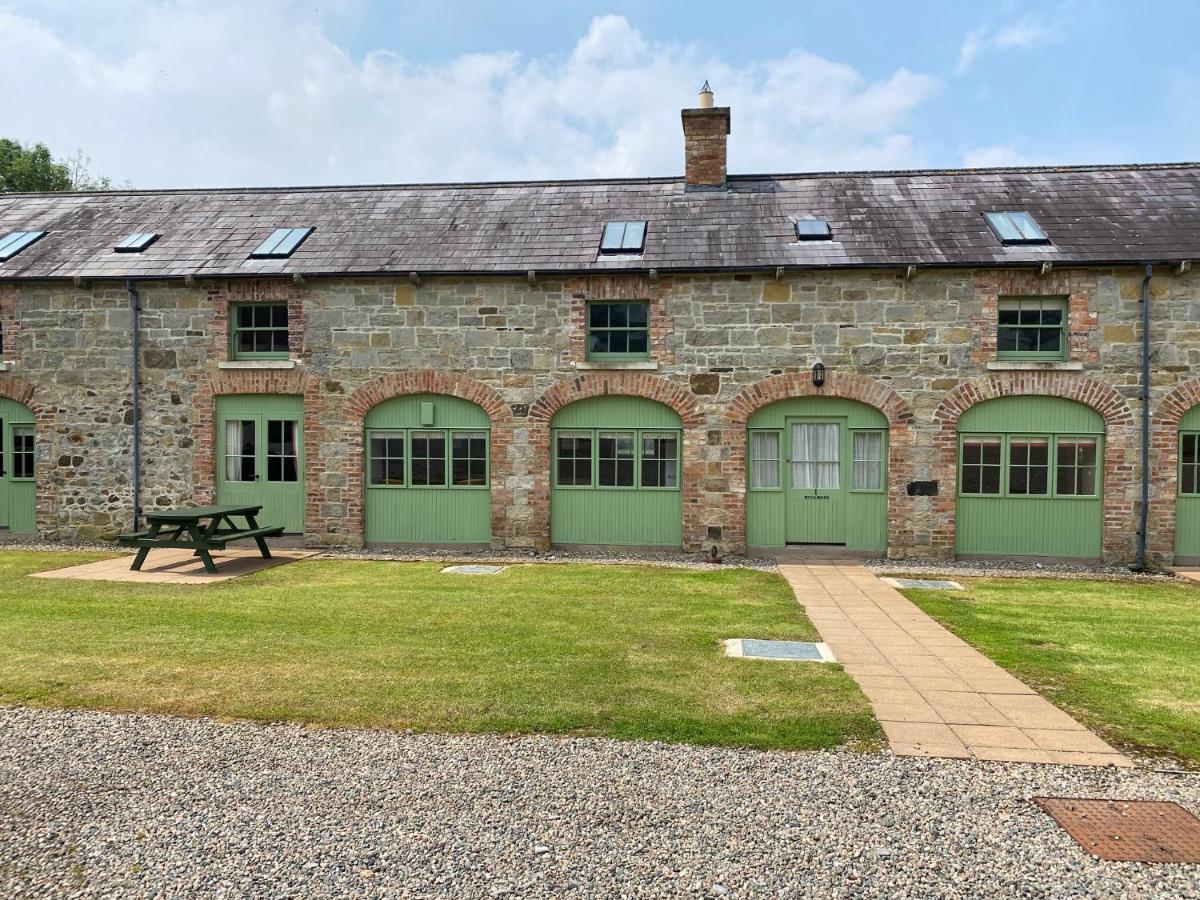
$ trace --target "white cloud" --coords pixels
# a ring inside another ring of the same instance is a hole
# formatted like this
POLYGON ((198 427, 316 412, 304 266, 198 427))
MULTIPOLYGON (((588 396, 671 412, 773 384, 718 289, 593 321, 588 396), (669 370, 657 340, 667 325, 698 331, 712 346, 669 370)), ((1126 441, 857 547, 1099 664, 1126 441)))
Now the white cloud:
POLYGON ((696 45, 650 42, 622 16, 599 16, 568 52, 532 57, 504 51, 467 54, 433 64, 417 64, 384 47, 358 56, 331 39, 325 13, 291 0, 242 3, 235 0, 165 0, 124 13, 99 14, 112 4, 29 7, 27 13, 0 10, 0 54, 9 72, 22 72, 27 91, 6 91, 0 102, 2 136, 45 142, 60 156, 82 147, 97 172, 144 187, 164 186, 376 182, 677 174, 683 169, 679 107, 693 103, 699 83, 710 78, 720 103, 732 105, 731 171, 788 171, 828 168, 889 168, 926 164, 922 149, 908 129, 911 118, 938 88, 933 77, 903 69, 872 82, 852 67, 801 51, 741 65, 728 64, 696 45))
POLYGON ((998 26, 984 26, 969 33, 960 46, 957 65, 958 74, 963 74, 986 52, 995 50, 1028 49, 1054 43, 1062 39, 1062 30, 1041 17, 1029 14, 1014 22, 998 26))
POLYGON ((1028 164, 1028 160, 1013 147, 1006 145, 994 145, 970 149, 963 153, 962 164, 968 168, 975 168, 1019 166, 1028 164))

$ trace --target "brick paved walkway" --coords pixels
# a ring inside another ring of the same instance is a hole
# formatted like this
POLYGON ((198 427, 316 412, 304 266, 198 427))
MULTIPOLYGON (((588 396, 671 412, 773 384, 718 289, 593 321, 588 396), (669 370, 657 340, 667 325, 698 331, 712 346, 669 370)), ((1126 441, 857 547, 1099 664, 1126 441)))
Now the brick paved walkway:
POLYGON ((212 584, 319 555, 320 551, 286 550, 271 548, 272 559, 263 558, 258 550, 230 547, 225 550, 211 552, 218 569, 216 574, 206 572, 201 561, 188 549, 165 548, 152 550, 140 571, 131 571, 132 555, 124 555, 100 561, 30 574, 35 578, 108 581, 130 583, 212 584))
POLYGON ((1129 766, 1133 763, 1094 734, 950 632, 862 566, 847 560, 790 560, 787 552, 779 555, 779 571, 791 585, 807 613, 844 668, 863 688, 896 754, 1040 763, 1129 766))

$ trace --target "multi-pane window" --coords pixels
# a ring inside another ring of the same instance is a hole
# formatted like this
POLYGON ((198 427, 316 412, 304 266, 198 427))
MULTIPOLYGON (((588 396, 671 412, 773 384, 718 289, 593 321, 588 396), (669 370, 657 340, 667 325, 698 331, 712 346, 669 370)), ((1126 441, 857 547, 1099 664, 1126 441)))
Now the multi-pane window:
POLYGON ((883 489, 884 443, 884 435, 882 431, 853 431, 852 436, 853 465, 852 470, 852 490, 861 491, 878 491, 883 489))
POLYGON ((297 422, 293 420, 266 420, 267 437, 266 460, 267 482, 298 482, 297 422))
POLYGON ((12 477, 19 479, 34 479, 34 463, 35 459, 34 446, 34 425, 13 425, 12 430, 13 454, 13 470, 12 477))
POLYGON ((1097 483, 1097 441, 1093 438, 1059 438, 1056 447, 1056 493, 1060 495, 1095 496, 1097 483))
POLYGON ((487 431, 422 429, 369 430, 367 441, 367 472, 370 486, 376 487, 463 488, 488 487, 488 436, 487 431))
POLYGON ((1001 494, 1002 439, 989 437, 975 438, 963 439, 960 492, 964 494, 987 495, 997 495, 1001 494))
POLYGON ((678 490, 680 485, 680 433, 667 430, 604 430, 572 429, 555 432, 555 487, 583 487, 678 490))
POLYGON ((258 480, 258 474, 256 466, 256 420, 252 419, 241 420, 231 419, 225 422, 226 435, 225 446, 226 480, 230 482, 250 482, 258 480))
POLYGON ((805 422, 792 424, 791 473, 792 487, 797 489, 838 490, 840 486, 840 472, 841 468, 840 443, 841 426, 837 423, 821 423, 805 422))
POLYGON ((1066 342, 1066 299, 1059 297, 1011 297, 999 299, 997 342, 997 351, 1000 358, 1059 359, 1065 358, 1066 342))
POLYGON ((642 455, 641 474, 641 483, 643 487, 651 487, 674 488, 678 486, 678 438, 676 434, 644 432, 641 438, 642 455))
POLYGON ((1008 491, 1010 495, 1045 495, 1049 493, 1049 452, 1050 442, 1048 438, 1012 438, 1009 442, 1008 491))
POLYGON ((780 450, 781 436, 779 432, 771 431, 755 431, 750 433, 750 488, 755 489, 780 489, 780 450))
POLYGON ((289 350, 288 331, 288 308, 286 303, 277 304, 258 303, 235 306, 233 310, 231 342, 232 355, 236 359, 271 358, 286 358, 289 350))
POLYGON ((628 359, 644 359, 649 353, 649 305, 644 302, 589 303, 588 311, 587 352, 589 358, 628 359))
POLYGON ((1182 433, 1180 437, 1180 493, 1189 495, 1200 494, 1200 433, 1182 433))
POLYGON ((369 445, 369 470, 371 485, 394 486, 402 486, 406 483, 405 468, 405 433, 401 431, 395 432, 375 432, 371 434, 369 445))

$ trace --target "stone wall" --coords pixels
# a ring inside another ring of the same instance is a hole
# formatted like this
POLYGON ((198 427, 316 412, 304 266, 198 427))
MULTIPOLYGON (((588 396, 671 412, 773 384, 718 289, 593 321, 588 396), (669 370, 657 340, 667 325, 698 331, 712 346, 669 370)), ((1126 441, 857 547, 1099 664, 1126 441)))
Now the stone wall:
MULTIPOLYGON (((1122 561, 1134 552, 1139 470, 1140 270, 1056 271, 1044 277, 1029 271, 921 271, 911 281, 894 272, 819 272, 798 274, 661 277, 484 278, 373 279, 165 282, 142 284, 143 507, 166 506, 208 498, 213 491, 213 410, 216 395, 273 388, 305 397, 309 541, 353 545, 362 534, 361 422, 365 399, 427 389, 430 384, 480 402, 493 414, 493 531, 498 546, 544 546, 548 538, 549 460, 548 417, 561 398, 627 391, 653 397, 674 406, 684 419, 685 539, 690 548, 715 543, 735 551, 744 543, 745 418, 764 401, 814 392, 808 370, 820 358, 831 375, 823 391, 879 405, 891 422, 889 553, 946 556, 953 552, 954 464, 948 441, 962 403, 1007 393, 1057 393, 1094 405, 1107 420, 1105 554, 1122 561), (994 361, 996 297, 1008 293, 1069 296, 1070 360, 1030 370, 994 361), (642 298, 651 301, 654 367, 596 368, 582 358, 583 309, 589 299, 642 298), (292 308, 295 368, 280 373, 220 368, 228 357, 228 303, 284 299, 292 308), (938 480, 937 497, 908 497, 908 480, 938 480)), ((0 285, 0 325, 5 325, 4 358, 14 364, 0 378, 4 396, 23 384, 39 410, 39 524, 47 538, 106 537, 126 528, 131 516, 130 299, 117 283, 0 285)), ((1175 424, 1199 392, 1188 384, 1200 359, 1200 275, 1173 276, 1162 266, 1152 284, 1155 446, 1151 546, 1159 556, 1169 555, 1173 540, 1175 424)))

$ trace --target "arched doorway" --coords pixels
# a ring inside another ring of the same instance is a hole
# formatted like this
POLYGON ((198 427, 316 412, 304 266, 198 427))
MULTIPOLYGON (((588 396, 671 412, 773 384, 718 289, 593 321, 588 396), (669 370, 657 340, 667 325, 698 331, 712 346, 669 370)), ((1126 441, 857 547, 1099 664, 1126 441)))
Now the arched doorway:
POLYGON ((441 394, 412 394, 385 400, 372 407, 364 418, 365 506, 365 539, 367 543, 489 544, 491 540, 491 420, 484 409, 468 400, 441 394))
POLYGON ((552 451, 551 542, 557 544, 679 547, 682 543, 682 422, 680 415, 663 403, 636 396, 606 395, 575 401, 558 410, 551 419, 552 451))
POLYGON ((1099 412, 1081 403, 1057 396, 1004 396, 981 402, 964 411, 957 421, 958 445, 956 554, 964 555, 1098 558, 1102 556, 1104 420, 1099 412))
POLYGON ((36 501, 35 452, 36 418, 29 408, 13 400, 0 397, 0 529, 15 534, 32 534, 36 532, 36 501))

